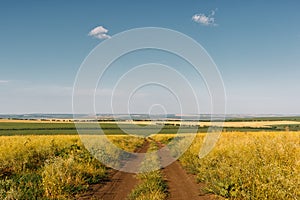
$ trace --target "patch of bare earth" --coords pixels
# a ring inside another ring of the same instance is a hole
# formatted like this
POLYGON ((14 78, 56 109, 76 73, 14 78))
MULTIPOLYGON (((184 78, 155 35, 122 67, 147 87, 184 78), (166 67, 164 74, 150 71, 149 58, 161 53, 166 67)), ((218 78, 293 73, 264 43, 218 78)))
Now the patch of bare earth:
POLYGON ((187 174, 178 161, 175 161, 170 165, 163 169, 163 171, 164 175, 165 175, 169 190, 169 200, 207 200, 216 199, 214 195, 208 194, 204 194, 201 190, 204 186, 204 184, 198 183, 197 184, 195 178, 193 175, 187 174))
MULTIPOLYGON (((216 199, 215 195, 209 194, 204 193, 203 190, 205 186, 203 183, 197 183, 194 175, 189 174, 183 169, 181 165, 178 161, 174 161, 169 165, 162 169, 162 171, 165 177, 166 183, 167 181, 169 195, 168 200, 207 200, 216 199)), ((164 166, 172 159, 170 151, 165 148, 159 154, 161 161, 162 166, 164 166)), ((160 149, 166 146, 158 142, 157 143, 160 149)))

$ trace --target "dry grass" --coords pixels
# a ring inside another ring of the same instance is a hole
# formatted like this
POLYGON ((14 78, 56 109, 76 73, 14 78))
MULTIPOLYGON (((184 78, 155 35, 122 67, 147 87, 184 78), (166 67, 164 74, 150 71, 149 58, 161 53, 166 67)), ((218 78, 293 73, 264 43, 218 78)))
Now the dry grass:
MULTIPOLYGON (((0 136, 0 199, 67 199, 74 198, 77 194, 85 191, 90 184, 102 182, 104 178, 107 179, 107 168, 91 155, 82 144, 78 136, 57 135, 55 136, 35 136, 0 136)), ((129 136, 109 136, 110 140, 120 147, 128 151, 132 150, 143 143, 143 139, 139 138, 134 139, 129 136)), ((121 155, 117 153, 111 156, 115 159, 119 159, 121 155)))
MULTIPOLYGON (((197 174, 198 180, 207 184, 206 192, 213 193, 231 199, 300 199, 300 132, 253 132, 249 133, 235 132, 231 133, 224 133, 211 153, 203 159, 198 159, 198 154, 204 138, 204 134, 199 134, 192 145, 188 150, 180 159, 183 166, 192 173, 197 174)), ((167 141, 163 135, 162 140, 167 141)), ((159 139, 158 135, 155 139, 159 139)))

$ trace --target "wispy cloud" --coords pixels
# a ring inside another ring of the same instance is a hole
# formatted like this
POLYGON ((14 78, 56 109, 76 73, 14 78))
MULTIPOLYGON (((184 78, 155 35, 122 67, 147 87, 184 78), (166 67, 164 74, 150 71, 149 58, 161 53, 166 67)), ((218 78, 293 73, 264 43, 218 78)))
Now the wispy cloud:
POLYGON ((9 82, 8 80, 0 80, 0 84, 5 84, 9 82))
POLYGON ((192 16, 192 20, 197 23, 207 26, 217 26, 216 22, 215 24, 215 20, 214 16, 217 10, 216 8, 215 10, 213 10, 207 15, 202 13, 196 14, 192 16))
POLYGON ((99 39, 107 39, 112 37, 106 33, 108 33, 108 30, 102 26, 98 26, 96 27, 90 31, 88 35, 99 39))
POLYGON ((70 96, 72 95, 73 87, 71 86, 50 85, 28 85, 30 86, 20 88, 18 91, 18 94, 23 94, 27 96, 29 95, 34 96, 70 96))

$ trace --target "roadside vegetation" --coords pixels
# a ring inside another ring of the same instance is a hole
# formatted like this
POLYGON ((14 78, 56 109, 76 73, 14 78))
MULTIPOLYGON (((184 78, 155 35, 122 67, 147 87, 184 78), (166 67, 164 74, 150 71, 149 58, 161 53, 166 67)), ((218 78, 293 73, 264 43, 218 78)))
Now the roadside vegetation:
MULTIPOLYGON (((206 184, 205 192, 212 193, 231 199, 300 199, 300 132, 232 132, 228 133, 223 133, 215 148, 209 155, 202 159, 198 159, 198 154, 205 135, 201 134, 195 139, 193 144, 180 159, 181 164, 190 172, 197 176, 197 180, 206 184)), ((160 139, 165 142, 169 140, 165 136, 160 139)), ((159 136, 154 139, 159 139, 159 136)))
POLYGON ((157 150, 158 149, 157 144, 153 141, 151 141, 150 146, 148 150, 148 154, 146 154, 145 160, 142 162, 140 170, 141 173, 137 175, 137 177, 140 181, 141 183, 137 185, 129 195, 128 199, 131 200, 163 200, 167 198, 167 185, 160 170, 154 170, 158 168, 160 168, 160 161, 159 156, 155 153, 150 153, 157 150))
MULTIPOLYGON (((0 143, 0 199, 71 199, 75 198, 77 194, 81 193, 87 190, 89 185, 102 182, 108 178, 108 173, 107 168, 103 165, 88 152, 82 144, 78 136, 68 136, 64 135, 48 136, 35 136, 1 136, 0 143)), ((129 136, 110 136, 111 141, 125 150, 130 151, 143 143, 143 139, 137 138, 133 139, 129 136)), ((113 155, 118 159, 121 155, 113 155)))

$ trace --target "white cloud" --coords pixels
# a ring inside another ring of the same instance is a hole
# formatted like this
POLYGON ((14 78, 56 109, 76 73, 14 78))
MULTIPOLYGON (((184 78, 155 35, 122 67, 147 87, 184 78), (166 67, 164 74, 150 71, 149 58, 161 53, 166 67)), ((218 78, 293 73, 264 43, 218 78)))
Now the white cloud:
POLYGON ((213 9, 209 15, 206 15, 202 13, 196 14, 192 16, 192 20, 197 23, 207 26, 216 26, 214 15, 215 15, 217 9, 214 10, 213 9))
POLYGON ((106 33, 108 33, 108 30, 102 26, 98 26, 96 27, 90 31, 88 35, 99 39, 108 39, 112 37, 106 33))

